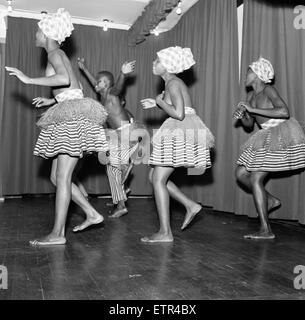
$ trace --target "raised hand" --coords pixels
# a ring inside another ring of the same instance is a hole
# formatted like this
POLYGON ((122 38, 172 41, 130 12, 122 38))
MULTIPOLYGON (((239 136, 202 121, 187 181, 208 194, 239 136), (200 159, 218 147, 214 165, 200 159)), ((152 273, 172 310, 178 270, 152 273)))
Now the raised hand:
POLYGON ((55 103, 55 99, 50 99, 42 97, 36 97, 38 98, 34 98, 32 104, 35 105, 36 108, 44 107, 45 106, 49 106, 55 103))
POLYGON ((156 102, 156 104, 160 105, 162 102, 164 98, 164 91, 162 91, 162 93, 157 96, 155 100, 156 102))
POLYGON ((124 74, 128 74, 134 71, 135 67, 135 65, 136 61, 134 60, 135 61, 128 62, 124 62, 124 63, 121 68, 121 72, 124 74))
POLYGON ((85 59, 83 58, 78 57, 78 65, 81 70, 84 70, 85 66, 85 59))
POLYGON ((242 101, 238 104, 237 108, 241 108, 239 107, 243 108, 250 113, 254 110, 248 102, 244 102, 242 101))
POLYGON ((30 78, 27 76, 22 72, 19 69, 15 68, 6 66, 5 68, 9 73, 9 75, 11 75, 15 76, 21 81, 26 84, 29 84, 30 82, 30 78))
POLYGON ((157 106, 156 101, 156 100, 151 98, 148 98, 141 100, 141 104, 143 107, 143 109, 149 109, 157 106))

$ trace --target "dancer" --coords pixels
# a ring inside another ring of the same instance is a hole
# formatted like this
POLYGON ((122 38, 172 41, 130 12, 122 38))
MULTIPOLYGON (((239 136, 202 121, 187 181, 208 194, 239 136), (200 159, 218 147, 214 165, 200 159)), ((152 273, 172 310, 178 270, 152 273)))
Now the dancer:
POLYGON ((86 220, 78 229, 101 223, 104 218, 90 204, 76 185, 71 182, 73 171, 79 159, 87 152, 97 152, 109 149, 102 124, 106 121, 107 113, 102 105, 92 99, 84 97, 66 54, 60 48, 60 44, 72 34, 73 26, 69 13, 61 7, 55 14, 45 16, 38 23, 39 28, 36 34, 36 46, 44 48, 48 55, 48 63, 45 77, 37 78, 30 78, 16 68, 6 67, 9 74, 18 77, 23 83, 52 87, 57 104, 47 110, 37 124, 42 128, 34 150, 34 155, 46 158, 53 158, 51 174, 51 181, 56 187, 55 214, 55 221, 52 233, 40 239, 29 242, 33 245, 60 245, 66 243, 65 226, 68 209, 72 192, 72 199, 86 212, 86 220))
POLYGON ((268 220, 268 214, 281 205, 281 201, 264 189, 264 182, 270 172, 275 172, 299 169, 305 167, 305 136, 303 131, 299 124, 295 119, 290 117, 288 108, 283 100, 275 88, 269 84, 274 76, 274 71, 271 62, 261 57, 249 66, 249 67, 244 85, 253 89, 248 93, 246 101, 240 102, 233 116, 235 119, 239 119, 244 127, 252 128, 255 121, 261 129, 250 137, 248 141, 242 146, 242 152, 237 162, 236 175, 238 181, 252 192, 254 201, 260 220, 261 225, 259 232, 243 236, 248 239, 275 239, 268 220))
MULTIPOLYGON (((79 67, 84 73, 95 90, 100 96, 101 101, 108 113, 107 123, 110 128, 107 132, 109 139, 110 148, 109 153, 105 154, 104 152, 99 153, 99 159, 102 164, 106 164, 107 174, 110 186, 112 199, 115 206, 109 218, 119 218, 128 213, 126 205, 127 197, 126 191, 130 192, 129 188, 126 190, 124 184, 133 166, 133 161, 130 161, 131 156, 137 149, 137 143, 130 143, 129 136, 138 126, 135 122, 131 113, 124 108, 124 101, 120 97, 124 86, 126 75, 134 71, 136 61, 126 62, 122 65, 120 76, 115 84, 113 74, 108 71, 103 71, 99 72, 96 79, 89 71, 85 65, 84 58, 78 58, 79 67)), ((76 227, 74 231, 78 231, 76 227)))
POLYGON ((142 238, 141 241, 146 242, 173 242, 173 237, 170 225, 169 200, 169 195, 185 206, 186 210, 186 214, 181 229, 184 230, 198 213, 203 209, 202 205, 187 197, 169 178, 177 167, 200 168, 204 170, 211 167, 210 154, 210 149, 214 144, 214 137, 210 131, 196 114, 192 104, 188 89, 184 82, 175 75, 188 69, 195 64, 191 50, 188 48, 182 48, 177 46, 168 48, 157 52, 157 58, 153 64, 153 74, 160 76, 165 82, 165 91, 161 94, 157 96, 155 100, 151 99, 145 99, 141 101, 144 108, 148 108, 157 105, 165 111, 169 116, 168 118, 153 137, 153 150, 149 162, 155 168, 151 168, 150 179, 153 185, 154 192, 160 223, 160 227, 159 231, 151 236, 142 238))

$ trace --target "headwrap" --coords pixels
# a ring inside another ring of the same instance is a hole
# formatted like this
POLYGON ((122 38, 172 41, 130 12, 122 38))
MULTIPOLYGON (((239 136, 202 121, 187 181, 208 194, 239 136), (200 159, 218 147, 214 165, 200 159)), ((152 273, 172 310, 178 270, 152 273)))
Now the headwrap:
POLYGON ((180 73, 188 69, 196 63, 193 58, 193 55, 190 48, 181 48, 180 46, 177 46, 173 47, 169 47, 160 51, 157 52, 157 56, 158 56, 161 63, 169 73, 173 73, 175 74, 180 73))
POLYGON ((261 80, 265 83, 270 83, 271 81, 274 77, 274 70, 272 64, 268 60, 261 57, 258 60, 249 65, 249 66, 252 70, 258 77, 261 80))
POLYGON ((59 8, 55 14, 49 15, 44 16, 38 23, 39 28, 41 29, 45 36, 51 39, 55 40, 60 44, 68 37, 71 35, 74 28, 72 23, 70 14, 63 8, 59 8))

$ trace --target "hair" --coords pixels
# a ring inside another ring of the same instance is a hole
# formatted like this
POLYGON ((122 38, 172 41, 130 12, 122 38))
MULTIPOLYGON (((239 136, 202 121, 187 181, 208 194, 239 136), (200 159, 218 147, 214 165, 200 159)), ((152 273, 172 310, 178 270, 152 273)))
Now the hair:
POLYGON ((110 83, 110 86, 111 88, 114 84, 114 77, 112 73, 108 71, 101 71, 99 72, 98 72, 97 76, 98 78, 105 77, 108 79, 110 83))

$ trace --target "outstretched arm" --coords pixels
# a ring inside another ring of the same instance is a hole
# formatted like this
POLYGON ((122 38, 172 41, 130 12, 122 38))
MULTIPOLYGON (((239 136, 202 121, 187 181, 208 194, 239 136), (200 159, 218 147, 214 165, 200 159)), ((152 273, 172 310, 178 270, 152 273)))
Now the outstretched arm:
POLYGON ((15 68, 9 67, 5 67, 9 74, 15 76, 20 79, 23 83, 28 84, 32 84, 37 85, 54 87, 63 86, 69 86, 70 82, 69 76, 67 71, 62 60, 62 57, 57 53, 55 52, 51 55, 49 55, 48 60, 51 65, 55 71, 54 75, 46 77, 35 78, 31 78, 22 73, 21 71, 15 68))
POLYGON ((78 58, 78 65, 80 69, 81 70, 82 70, 92 86, 95 88, 95 87, 97 84, 97 82, 95 78, 88 70, 85 66, 85 63, 84 58, 78 58))
POLYGON ((122 65, 120 74, 115 84, 111 89, 111 94, 116 95, 120 95, 122 92, 123 91, 126 77, 126 75, 134 71, 136 61, 133 61, 129 62, 124 62, 124 64, 122 65))

